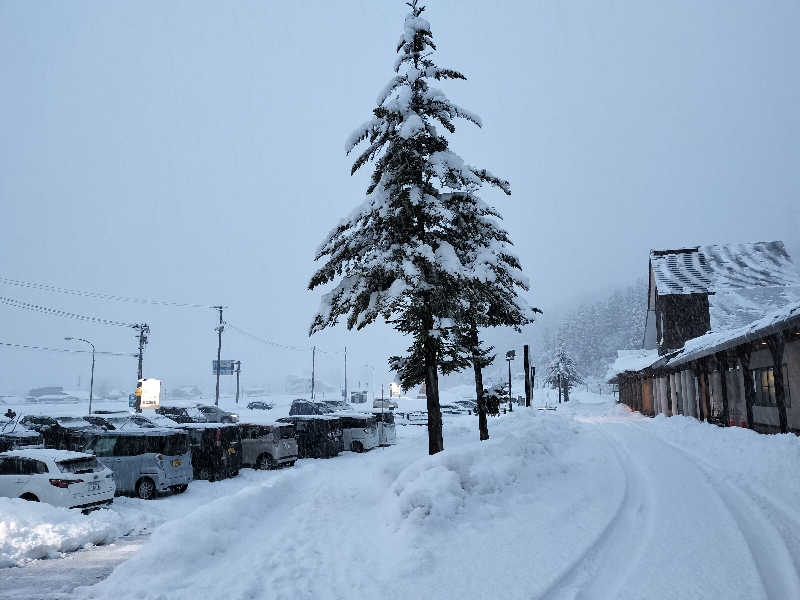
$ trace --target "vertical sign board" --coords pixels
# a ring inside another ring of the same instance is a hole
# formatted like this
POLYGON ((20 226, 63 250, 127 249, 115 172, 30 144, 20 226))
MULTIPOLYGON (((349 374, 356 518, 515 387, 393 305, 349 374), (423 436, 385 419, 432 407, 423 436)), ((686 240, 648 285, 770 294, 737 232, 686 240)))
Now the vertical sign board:
POLYGON ((145 410, 143 409, 155 410, 160 406, 161 384, 160 380, 152 378, 147 378, 139 380, 139 389, 141 389, 140 404, 140 409, 145 410))
POLYGON ((235 374, 235 360, 222 360, 218 362, 217 360, 212 360, 212 373, 216 375, 219 371, 219 375, 231 375, 235 374))

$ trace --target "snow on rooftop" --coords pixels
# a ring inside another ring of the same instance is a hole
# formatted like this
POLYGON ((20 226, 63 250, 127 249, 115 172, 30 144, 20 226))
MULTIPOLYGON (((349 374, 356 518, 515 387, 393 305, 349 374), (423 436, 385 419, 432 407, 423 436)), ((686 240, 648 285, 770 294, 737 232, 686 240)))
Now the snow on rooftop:
POLYGON ((614 378, 618 375, 625 372, 635 372, 641 370, 650 366, 659 359, 658 349, 637 349, 635 350, 618 350, 618 354, 617 358, 607 371, 605 379, 610 380, 614 378))
POLYGON ((795 319, 800 320, 800 300, 796 300, 781 308, 772 311, 761 318, 739 327, 710 332, 702 336, 688 340, 680 352, 670 358, 666 365, 671 366, 678 365, 733 345, 745 342, 769 334, 769 329, 795 319))
POLYGON ((800 286, 800 275, 781 241, 742 243, 719 245, 710 245, 674 250, 651 250, 650 260, 659 295, 703 293, 718 293, 722 291, 748 288, 800 286))

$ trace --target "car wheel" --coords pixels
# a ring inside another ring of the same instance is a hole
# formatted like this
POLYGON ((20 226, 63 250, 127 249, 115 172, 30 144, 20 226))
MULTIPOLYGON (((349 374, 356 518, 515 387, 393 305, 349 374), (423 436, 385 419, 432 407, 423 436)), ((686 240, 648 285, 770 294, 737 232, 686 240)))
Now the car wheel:
POLYGON ((154 482, 149 478, 142 478, 137 484, 136 489, 136 493, 138 498, 146 500, 154 499, 156 490, 154 482))
POLYGON ((38 502, 40 502, 39 501, 38 497, 31 493, 26 493, 22 495, 21 494, 20 498, 27 501, 38 502))
POLYGON ((355 452, 360 453, 364 451, 363 445, 359 442, 354 440, 351 444, 351 451, 355 452))
POLYGON ((188 488, 188 484, 179 484, 181 485, 176 485, 172 487, 173 493, 176 494, 181 494, 185 492, 188 488))
POLYGON ((264 470, 271 469, 275 469, 277 465, 272 457, 268 454, 262 454, 259 458, 256 468, 264 470))
POLYGON ((212 481, 210 473, 211 472, 207 469, 201 469, 199 473, 199 479, 204 480, 212 481))

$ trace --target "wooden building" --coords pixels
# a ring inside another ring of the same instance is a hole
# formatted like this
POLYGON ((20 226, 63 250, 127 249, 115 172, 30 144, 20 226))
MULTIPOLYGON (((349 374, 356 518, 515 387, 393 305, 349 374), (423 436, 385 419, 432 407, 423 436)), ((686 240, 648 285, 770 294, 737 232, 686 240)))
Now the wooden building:
POLYGON ((643 350, 621 351, 609 374, 611 382, 618 384, 620 401, 643 414, 687 415, 718 424, 745 426, 764 432, 800 432, 800 277, 781 241, 652 251, 649 266, 648 316, 643 350))

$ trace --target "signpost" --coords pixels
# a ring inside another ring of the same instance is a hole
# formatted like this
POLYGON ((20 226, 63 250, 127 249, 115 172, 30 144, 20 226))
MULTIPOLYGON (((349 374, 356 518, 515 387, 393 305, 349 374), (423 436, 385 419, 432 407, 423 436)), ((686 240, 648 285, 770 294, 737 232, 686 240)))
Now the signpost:
POLYGON ((508 367, 509 401, 509 412, 513 412, 512 399, 512 393, 511 386, 512 388, 511 371, 511 363, 515 358, 515 350, 510 350, 506 352, 506 359, 508 363, 508 367))
POLYGON ((218 375, 234 375, 236 371, 235 366, 237 361, 233 360, 212 360, 212 370, 213 374, 218 375))
POLYGON ((148 409, 155 410, 160 406, 161 384, 160 380, 152 378, 139 379, 139 386, 137 387, 135 395, 138 399, 139 410, 148 409))

